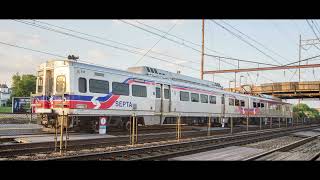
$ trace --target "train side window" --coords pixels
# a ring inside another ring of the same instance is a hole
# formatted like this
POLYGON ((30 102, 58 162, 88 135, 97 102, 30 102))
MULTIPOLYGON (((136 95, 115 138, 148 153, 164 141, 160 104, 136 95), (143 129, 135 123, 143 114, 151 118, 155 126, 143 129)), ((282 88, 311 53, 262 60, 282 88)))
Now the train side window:
POLYGON ((78 88, 79 92, 84 93, 88 92, 87 91, 87 82, 86 78, 79 78, 78 83, 78 88))
POLYGON ((199 102, 199 94, 195 93, 191 93, 191 102, 199 102))
POLYGON ((255 102, 253 102, 253 106, 254 108, 257 107, 257 103, 255 102))
POLYGON ((66 91, 66 83, 65 79, 66 79, 64 75, 59 75, 58 77, 57 75, 56 82, 56 92, 58 93, 62 93, 66 91))
POLYGON ((129 96, 129 84, 116 82, 112 82, 112 93, 116 95, 122 95, 129 96))
POLYGON ((257 107, 260 107, 260 103, 257 103, 257 107))
POLYGON ((150 72, 151 72, 149 67, 146 67, 147 71, 150 72))
POLYGON ((241 99, 240 104, 243 108, 245 106, 245 102, 246 101, 242 100, 241 99))
POLYGON ((234 99, 230 98, 229 99, 229 106, 234 106, 234 99))
POLYGON ((161 93, 160 95, 161 92, 159 87, 156 87, 156 98, 161 98, 161 93))
POLYGON ((200 96, 201 102, 202 103, 208 103, 208 95, 201 94, 200 96))
POLYGON ((151 72, 154 73, 154 72, 153 68, 150 68, 151 72))
POLYGON ((164 89, 164 98, 166 99, 170 99, 170 93, 169 89, 164 89))
POLYGON ((146 86, 136 85, 132 85, 132 96, 139 97, 147 97, 147 91, 146 86))
POLYGON ((264 108, 264 103, 261 103, 261 108, 264 108))
POLYGON ((90 79, 89 82, 89 91, 93 93, 101 93, 105 94, 109 93, 109 82, 107 81, 94 79, 90 79))
POLYGON ((189 101, 190 97, 189 99, 189 92, 180 91, 180 101, 189 101))
POLYGON ((240 101, 237 99, 235 99, 235 106, 239 106, 240 105, 240 101))
POLYGON ((216 96, 210 96, 210 104, 216 104, 216 96))

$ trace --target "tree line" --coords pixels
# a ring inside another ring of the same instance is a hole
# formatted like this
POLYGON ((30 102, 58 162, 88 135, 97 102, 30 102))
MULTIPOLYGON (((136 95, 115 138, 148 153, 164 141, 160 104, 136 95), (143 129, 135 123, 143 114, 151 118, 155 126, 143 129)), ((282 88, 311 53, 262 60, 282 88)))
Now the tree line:
POLYGON ((35 93, 36 89, 36 81, 37 77, 31 74, 25 74, 21 75, 18 73, 17 73, 12 76, 12 86, 11 90, 12 90, 10 98, 7 103, 8 107, 12 105, 12 97, 30 97, 31 93, 35 93))

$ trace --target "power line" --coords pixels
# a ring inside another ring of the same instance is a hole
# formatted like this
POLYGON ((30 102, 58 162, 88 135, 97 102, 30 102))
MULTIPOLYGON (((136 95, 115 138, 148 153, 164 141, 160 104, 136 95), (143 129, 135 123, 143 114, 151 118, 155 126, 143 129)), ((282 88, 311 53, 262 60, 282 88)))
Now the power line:
POLYGON ((4 42, 0 41, 0 45, 1 44, 13 47, 27 50, 35 52, 44 54, 57 57, 62 58, 66 58, 66 56, 64 56, 48 52, 44 51, 37 50, 33 49, 20 46, 12 44, 11 44, 4 42))
MULTIPOLYGON (((307 23, 316 37, 319 41, 320 40, 313 27, 309 22, 310 21, 306 20, 307 23)), ((314 44, 315 47, 319 50, 320 50, 320 48, 314 44)))
POLYGON ((316 55, 318 56, 315 56, 308 58, 298 61, 293 62, 288 64, 283 65, 285 66, 292 65, 293 64, 305 61, 310 61, 308 60, 314 59, 318 57, 320 57, 320 55, 316 55))
MULTIPOLYGON (((167 34, 178 39, 182 40, 183 42, 187 42, 197 46, 201 47, 201 45, 188 40, 182 38, 172 34, 169 33, 167 34)), ((167 33, 166 32, 152 26, 138 21, 134 21, 142 25, 158 31, 163 33, 167 33)), ((207 56, 218 58, 220 58, 232 60, 236 60, 238 61, 239 59, 231 57, 226 57, 213 55, 209 54, 204 54, 207 56)), ((224 53, 219 52, 215 50, 210 49, 206 47, 205 48, 205 49, 219 54, 223 54, 224 56, 224 53)), ((241 60, 241 61, 250 63, 261 64, 261 63, 253 61, 245 60, 241 60)), ((236 67, 236 65, 229 63, 226 61, 222 61, 228 64, 232 65, 236 67)), ((131 24, 129 25, 131 25, 138 28, 139 26, 138 26, 131 24)), ((179 42, 175 42, 177 43, 181 45, 183 45, 179 42)), ((200 52, 199 50, 196 51, 200 52)), ((140 30, 141 28, 141 27, 139 28, 140 30)), ((149 32, 151 31, 146 31, 149 32)))
MULTIPOLYGON (((95 38, 102 40, 107 41, 118 44, 128 47, 133 48, 139 50, 146 50, 135 46, 129 45, 121 42, 108 39, 94 35, 78 31, 72 29, 59 26, 44 22, 36 20, 32 20, 34 21, 54 27, 66 30, 80 34, 95 38)), ((184 59, 177 57, 162 53, 152 50, 150 50, 150 53, 152 53, 168 57, 173 58, 179 60, 188 61, 188 62, 200 64, 201 63, 189 60, 184 59)))
MULTIPOLYGON (((15 20, 15 21, 29 25, 43 29, 54 32, 62 34, 76 38, 84 40, 95 43, 105 46, 111 47, 116 49, 128 52, 133 54, 137 54, 141 55, 142 53, 138 51, 130 50, 125 48, 119 47, 94 40, 86 38, 72 34, 65 32, 54 29, 47 27, 31 23, 23 21, 15 20)), ((145 56, 161 61, 176 65, 187 68, 192 69, 196 71, 198 71, 198 70, 188 66, 183 65, 176 63, 160 58, 148 55, 145 56)))
MULTIPOLYGON (((139 29, 152 34, 158 36, 162 37, 161 36, 161 35, 152 31, 146 29, 131 23, 121 20, 118 20, 132 26, 139 29)), ((169 38, 168 37, 164 37, 164 39, 166 39, 177 44, 187 47, 199 53, 201 53, 201 51, 185 44, 169 38)), ((222 62, 224 62, 231 65, 235 66, 235 65, 225 61, 222 62)), ((152 26, 144 24, 146 26, 151 27, 152 27, 152 26)), ((144 23, 139 22, 138 23, 142 24, 144 23)), ((155 28, 153 27, 153 29, 157 29, 155 28)), ((164 31, 158 30, 162 32, 164 31)), ((181 39, 183 38, 178 38, 181 39)), ((191 41, 186 41, 189 42, 191 41)), ((194 42, 193 44, 195 44, 194 42)), ((201 46, 200 44, 199 46, 201 46)))
POLYGON ((315 27, 319 34, 320 34, 320 31, 319 31, 317 22, 314 22, 312 19, 311 21, 315 27))
POLYGON ((281 63, 272 57, 261 50, 254 45, 247 41, 242 37, 236 34, 224 26, 217 22, 213 20, 210 20, 213 22, 230 33, 231 34, 238 38, 239 39, 255 49, 269 58, 278 63, 281 64, 281 63))
POLYGON ((161 41, 171 30, 175 27, 177 23, 175 23, 161 38, 145 53, 135 64, 136 66, 145 56, 146 55, 161 41))
MULTIPOLYGON (((95 38, 96 38, 107 41, 114 43, 121 44, 121 45, 136 49, 143 50, 145 50, 144 49, 134 46, 112 40, 104 38, 94 35, 93 35, 86 33, 80 32, 72 29, 59 26, 48 23, 35 20, 32 21, 37 22, 44 24, 54 27, 66 30, 80 34, 95 38)), ((200 64, 199 62, 188 60, 181 58, 180 58, 165 54, 154 51, 149 51, 152 53, 168 57, 173 58, 179 60, 185 61, 196 64, 200 64)), ((33 23, 32 23, 33 25, 35 24, 33 23)), ((31 25, 30 23, 29 25, 31 25)), ((47 28, 46 30, 48 30, 47 28)), ((140 53, 142 53, 141 51, 140 53)))
MULTIPOLYGON (((188 43, 201 47, 201 44, 195 43, 189 40, 187 40, 178 36, 168 33, 168 35, 176 38, 188 43)), ((164 33, 166 32, 155 27, 141 22, 136 20, 135 22, 136 22, 142 25, 155 30, 160 32, 164 33)), ((224 53, 220 52, 217 51, 209 48, 205 47, 205 49, 216 53, 221 54, 225 56, 227 56, 224 53)))
MULTIPOLYGON (((139 29, 144 30, 142 31, 148 32, 155 35, 162 37, 163 36, 159 34, 154 32, 141 27, 131 23, 127 22, 123 20, 118 20, 120 21, 127 24, 139 29)), ((197 52, 201 53, 201 51, 185 44, 169 38, 168 37, 164 37, 164 39, 166 39, 175 43, 182 45, 191 49, 197 52)))
POLYGON ((278 53, 267 47, 261 43, 251 37, 246 34, 242 32, 238 29, 226 22, 222 20, 221 21, 226 24, 230 27, 246 37, 251 40, 263 47, 271 52, 285 60, 290 62, 290 60, 284 57, 278 53))
MULTIPOLYGON (((235 58, 231 58, 220 56, 213 55, 209 54, 204 54, 207 56, 214 57, 219 59, 219 58, 223 59, 227 59, 235 61, 244 62, 256 64, 265 65, 274 66, 278 66, 278 65, 266 63, 259 62, 247 60, 239 59, 235 58)), ((234 66, 236 66, 235 64, 234 66)))
POLYGON ((213 22, 230 33, 231 34, 233 35, 239 39, 252 47, 257 50, 261 53, 273 60, 281 65, 284 65, 272 57, 261 50, 254 45, 247 41, 241 36, 233 32, 226 27, 217 22, 213 20, 210 20, 213 22))
MULTIPOLYGON (((120 47, 110 45, 96 41, 78 36, 68 33, 57 30, 47 27, 42 26, 40 25, 22 21, 16 20, 15 21, 29 25, 43 29, 54 32, 77 38, 85 40, 92 42, 94 42, 99 44, 104 45, 115 48, 121 50, 136 54, 142 54, 139 52, 131 51, 124 48, 118 48, 120 47)), ((66 58, 66 56, 57 55, 52 53, 43 52, 38 50, 35 50, 30 48, 26 48, 21 46, 13 45, 8 43, 4 43, 4 41, 2 44, 24 49, 34 51, 32 52, 37 52, 46 54, 51 55, 62 58, 66 58)), ((200 70, 194 68, 176 63, 166 60, 151 56, 148 55, 147 57, 151 57, 151 58, 166 62, 172 64, 187 68, 198 72, 200 70)), ((220 76, 221 78, 228 79, 221 76, 220 76)))

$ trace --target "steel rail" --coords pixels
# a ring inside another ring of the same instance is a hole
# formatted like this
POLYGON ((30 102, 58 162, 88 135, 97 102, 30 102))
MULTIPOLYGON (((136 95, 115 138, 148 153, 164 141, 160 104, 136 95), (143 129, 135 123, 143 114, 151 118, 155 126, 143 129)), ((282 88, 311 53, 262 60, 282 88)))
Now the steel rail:
MULTIPOLYGON (((193 140, 186 142, 182 142, 170 144, 158 145, 150 147, 145 147, 135 148, 123 150, 118 150, 106 152, 97 152, 84 154, 80 154, 61 157, 57 157, 45 159, 39 159, 44 161, 59 160, 94 160, 107 159, 105 158, 112 159, 116 159, 113 157, 120 156, 127 157, 129 159, 132 155, 143 154, 147 154, 152 151, 157 152, 162 149, 167 150, 173 147, 177 148, 181 147, 185 150, 181 151, 177 151, 174 153, 175 155, 186 152, 186 146, 192 147, 191 150, 188 150, 189 153, 196 151, 199 151, 200 145, 214 143, 214 145, 209 145, 211 146, 204 149, 221 147, 230 145, 252 142, 270 138, 281 135, 283 135, 294 132, 299 131, 302 129, 311 129, 316 127, 314 126, 306 126, 302 127, 291 128, 284 130, 282 128, 277 131, 273 131, 273 133, 263 132, 258 132, 251 134, 236 135, 231 137, 209 138, 205 138, 193 140), (247 137, 249 139, 243 139, 247 137), (197 148, 199 149, 193 147, 199 147, 197 148)), ((160 155, 138 158, 133 160, 148 160, 155 159, 167 156, 167 154, 160 154, 160 155)))
POLYGON ((277 148, 264 152, 260 153, 250 157, 243 159, 243 161, 251 161, 256 160, 262 157, 266 156, 275 152, 280 151, 285 152, 283 151, 288 151, 295 148, 307 143, 313 140, 314 140, 320 136, 318 135, 310 137, 294 142, 289 144, 281 147, 277 148))

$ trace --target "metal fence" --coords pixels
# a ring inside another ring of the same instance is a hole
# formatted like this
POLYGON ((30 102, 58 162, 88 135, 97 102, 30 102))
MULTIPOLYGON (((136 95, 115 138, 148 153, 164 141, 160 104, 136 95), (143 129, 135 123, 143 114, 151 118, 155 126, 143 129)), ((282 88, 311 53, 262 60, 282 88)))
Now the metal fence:
POLYGON ((37 115, 33 113, 0 113, 0 124, 19 124, 32 123, 36 123, 37 117, 37 115))

